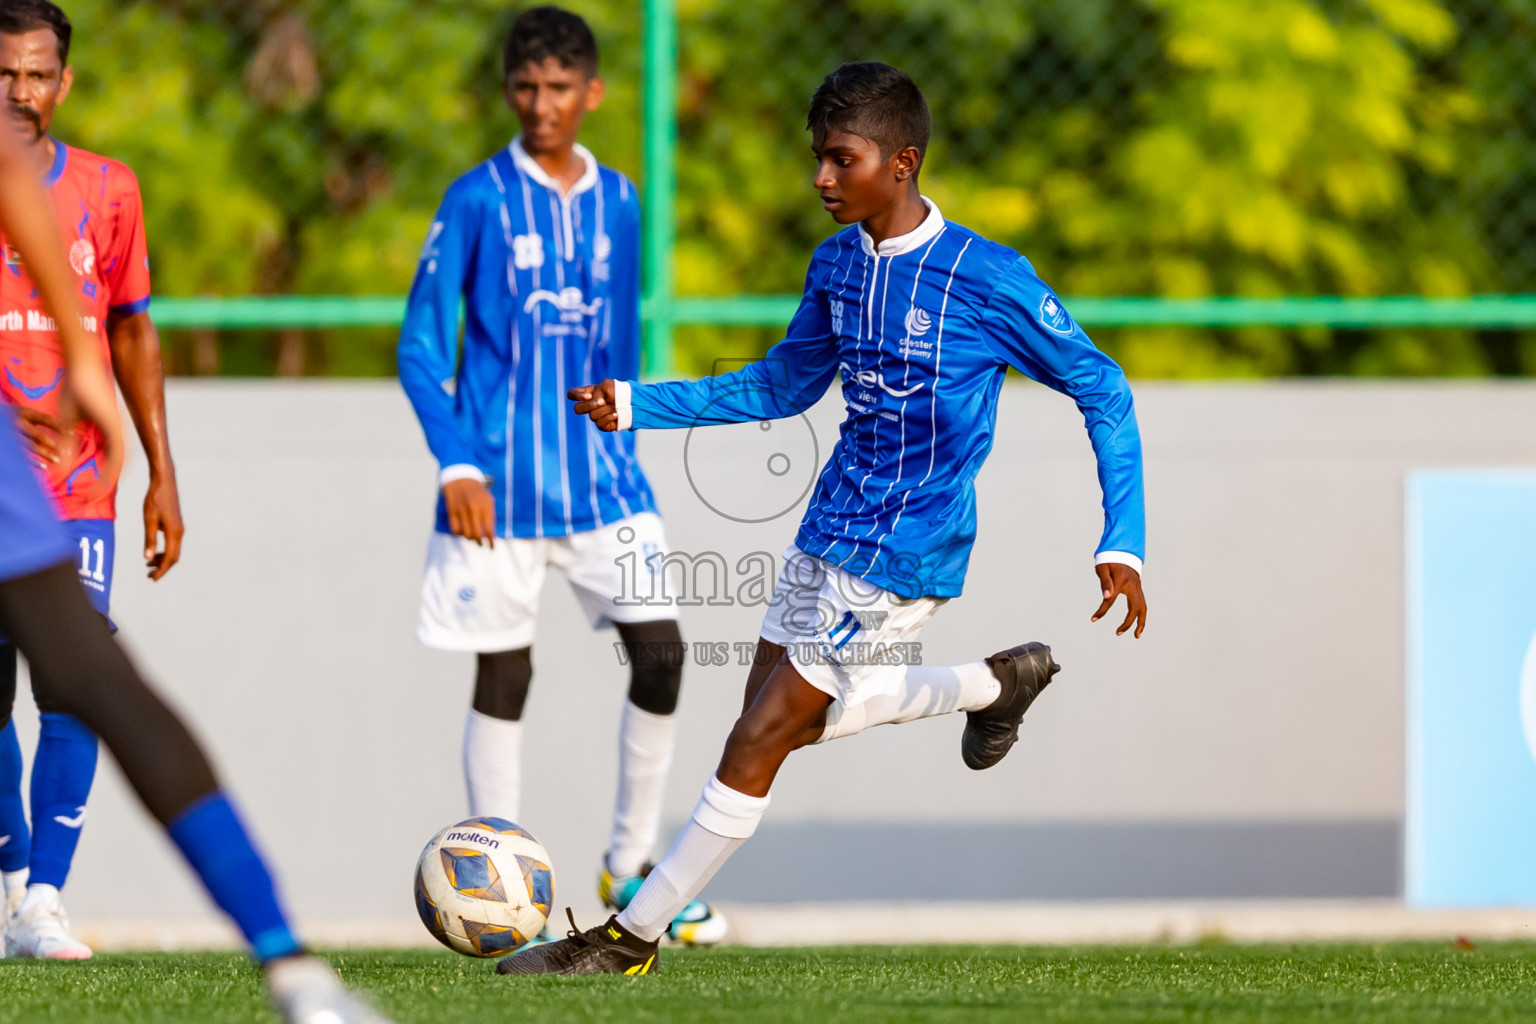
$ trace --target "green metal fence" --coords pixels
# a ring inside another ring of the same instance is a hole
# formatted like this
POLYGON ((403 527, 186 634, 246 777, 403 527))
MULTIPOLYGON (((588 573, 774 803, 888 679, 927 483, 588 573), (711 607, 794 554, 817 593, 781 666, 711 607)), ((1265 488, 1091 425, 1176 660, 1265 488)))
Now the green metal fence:
MULTIPOLYGON (((780 0, 766 4, 670 0, 591 0, 581 8, 602 40, 611 101, 592 123, 598 155, 641 179, 644 203, 646 372, 698 371, 702 354, 750 355, 789 320, 809 248, 831 229, 808 188, 804 102, 822 74, 845 59, 883 59, 911 70, 935 109, 935 134, 922 180, 948 215, 1026 253, 1114 354, 1133 366, 1139 343, 1223 345, 1244 372, 1402 372, 1393 357, 1351 366, 1314 358, 1333 345, 1403 344, 1403 332, 1433 331, 1421 372, 1441 372, 1477 346, 1523 347, 1499 372, 1536 372, 1534 330, 1536 322, 1536 68, 1522 42, 1536 29, 1536 10, 1512 0, 1298 0, 1278 5, 1256 0, 780 0)), ((402 290, 436 195, 508 123, 494 91, 499 40, 512 13, 503 0, 358 5, 306 0, 268 7, 215 0, 80 0, 85 77, 71 106, 75 131, 121 129, 84 142, 131 160, 145 178, 159 281, 184 292, 402 290), (150 47, 148 66, 219 50, 189 68, 184 126, 159 114, 133 124, 107 88, 106 61, 150 47), (393 87, 408 28, 426 32, 444 120, 420 119, 421 100, 393 87), (207 136, 182 163, 158 124, 207 136), (143 45, 111 40, 141 22, 143 45), (218 164, 224 178, 187 170, 218 164)), ((306 332, 363 328, 327 345, 383 348, 402 315, 403 297, 319 295, 158 299, 153 312, 162 328, 199 331, 205 350, 219 347, 218 331, 276 331, 285 345, 306 332)), ((1453 372, 1489 372, 1474 357, 1453 372)))
MULTIPOLYGON (((1536 295, 1434 299, 1418 297, 1346 298, 1222 298, 1188 299, 1076 297, 1067 299, 1075 317, 1087 327, 1170 326, 1221 328, 1263 326, 1356 329, 1396 327, 1495 329, 1536 328, 1536 295)), ((405 298, 392 296, 344 297, 262 296, 233 298, 161 298, 153 306, 154 319, 161 328, 238 330, 303 328, 322 329, 399 326, 404 314, 405 298)), ((780 328, 786 325, 799 301, 799 296, 678 297, 652 290, 642 304, 642 315, 649 327, 648 343, 654 345, 660 333, 678 326, 710 325, 780 328)), ((652 368, 666 365, 662 353, 649 352, 652 368)))

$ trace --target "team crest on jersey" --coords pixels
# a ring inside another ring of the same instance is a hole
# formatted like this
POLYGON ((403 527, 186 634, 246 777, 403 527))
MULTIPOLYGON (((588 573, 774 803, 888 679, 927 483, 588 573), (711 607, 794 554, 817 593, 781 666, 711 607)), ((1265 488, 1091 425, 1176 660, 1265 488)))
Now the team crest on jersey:
POLYGON ((832 330, 835 335, 840 335, 843 329, 844 315, 844 304, 842 300, 837 298, 831 298, 829 304, 832 330))
POLYGON ((934 346, 932 341, 924 337, 932 327, 932 321, 928 312, 919 307, 913 306, 903 318, 906 334, 899 347, 900 354, 904 357, 926 358, 932 355, 934 346))
POLYGON ((1065 308, 1054 294, 1047 290, 1039 306, 1039 319, 1042 325, 1053 332, 1064 336, 1072 334, 1075 329, 1075 324, 1065 308))
POLYGON ((89 240, 82 238, 72 243, 68 251, 68 257, 71 266, 79 276, 89 276, 94 273, 96 262, 96 254, 93 245, 89 240))
POLYGON ((24 266, 24 262, 19 252, 7 243, 4 247, 4 255, 6 267, 16 276, 20 276, 24 266))
POLYGON ((545 249, 543 237, 536 233, 513 236, 513 256, 515 268, 525 270, 541 267, 545 261, 545 249))
POLYGON ((910 339, 924 335, 931 327, 931 320, 928 313, 919 307, 914 306, 905 316, 904 325, 910 339))

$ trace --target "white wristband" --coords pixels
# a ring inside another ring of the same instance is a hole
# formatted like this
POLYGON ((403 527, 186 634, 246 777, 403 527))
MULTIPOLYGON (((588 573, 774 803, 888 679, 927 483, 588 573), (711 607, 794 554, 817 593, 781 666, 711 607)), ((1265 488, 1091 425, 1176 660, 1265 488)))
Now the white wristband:
POLYGON ((617 414, 617 429, 622 431, 633 429, 633 415, 631 383, 623 380, 615 380, 614 384, 615 400, 615 410, 617 414))
POLYGON ((479 467, 472 464, 454 464, 441 468, 438 479, 440 488, 451 482, 458 480, 470 479, 485 482, 486 476, 479 467))
POLYGON ((1106 564, 1122 564, 1133 568, 1140 576, 1143 572, 1143 560, 1135 555, 1130 553, 1110 550, 1097 553, 1095 557, 1095 565, 1106 564))

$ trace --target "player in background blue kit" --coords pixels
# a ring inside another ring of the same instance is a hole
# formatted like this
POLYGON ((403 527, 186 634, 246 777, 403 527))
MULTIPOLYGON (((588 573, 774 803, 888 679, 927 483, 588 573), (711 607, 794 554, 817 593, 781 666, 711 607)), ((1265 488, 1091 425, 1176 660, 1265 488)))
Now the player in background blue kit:
POLYGON ((626 908, 599 926, 507 957, 496 969, 507 974, 647 973, 654 968, 658 938, 676 908, 693 898, 759 824, 777 771, 791 750, 888 724, 959 711, 968 715, 960 747, 965 764, 978 771, 998 763, 1015 743, 1022 716, 1058 670, 1047 645, 1031 642, 960 667, 907 666, 891 654, 916 641, 922 627, 946 600, 960 594, 976 529, 974 479, 992 444, 998 395, 1008 366, 1072 397, 1083 414, 1099 467, 1106 525, 1094 560, 1102 595, 1096 621, 1124 594, 1129 610, 1116 634, 1145 627, 1146 606, 1140 580, 1145 535, 1140 442, 1129 388, 1121 369, 1094 346, 1022 256, 947 220, 918 190, 917 179, 931 127, 927 105, 909 76, 885 64, 843 65, 817 88, 808 119, 818 166, 813 185, 838 224, 855 224, 816 248, 803 298, 783 340, 762 361, 720 378, 649 385, 615 379, 571 390, 576 409, 607 431, 742 422, 790 416, 809 408, 839 379, 848 413, 793 544, 763 626, 741 716, 688 824, 626 908))
MULTIPOLYGON (((450 185, 429 233, 409 298, 398 353, 399 375, 440 467, 437 523, 429 544, 417 636, 430 647, 477 653, 477 674, 462 753, 471 814, 520 821, 522 716, 532 674, 531 655, 540 591, 550 565, 563 569, 594 629, 615 625, 628 652, 631 680, 621 719, 619 781, 608 846, 599 873, 599 896, 612 909, 623 909, 640 885, 659 831, 662 796, 673 753, 684 649, 674 604, 622 604, 624 555, 648 557, 668 548, 651 489, 636 459, 633 435, 605 432, 569 414, 564 395, 575 384, 605 377, 635 378, 640 372, 640 210, 636 187, 620 172, 602 166, 577 140, 581 122, 603 99, 596 42, 581 17, 548 5, 525 11, 512 26, 505 54, 505 93, 522 131, 507 147, 450 185), (465 316, 462 355, 458 341, 461 301, 465 316)), ((726 932, 726 919, 701 901, 691 901, 674 916, 670 936, 691 945, 718 942, 726 932)))
MULTIPOLYGON (((106 744, 148 811, 156 817, 214 899, 240 929, 263 968, 267 989, 283 1019, 291 1024, 387 1024, 385 1019, 347 993, 325 963, 307 955, 294 937, 269 872, 198 745, 183 724, 147 686, 111 636, 106 621, 92 607, 76 575, 76 549, 25 450, 9 403, 0 402, 0 629, 29 661, 35 690, 87 727, 106 744)), ((9 121, 0 121, 0 230, 19 253, 56 324, 66 369, 57 419, 62 429, 60 457, 73 457, 77 418, 93 423, 108 462, 120 463, 123 433, 99 340, 87 331, 52 210, 21 137, 9 121)))

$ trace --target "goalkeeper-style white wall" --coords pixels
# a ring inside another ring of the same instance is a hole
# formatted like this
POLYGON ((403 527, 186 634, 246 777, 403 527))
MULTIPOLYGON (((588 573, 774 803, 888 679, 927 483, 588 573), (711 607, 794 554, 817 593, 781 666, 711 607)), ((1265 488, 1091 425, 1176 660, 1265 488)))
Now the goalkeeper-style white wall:
MULTIPOLYGON (((1091 452, 1071 401, 1024 382, 1005 389, 995 452, 979 479, 981 530, 966 594, 941 612, 923 638, 928 663, 969 660, 1028 638, 1050 641, 1066 671, 1026 719, 1021 745, 999 769, 975 775, 960 764, 958 718, 883 729, 792 757, 761 832, 717 880, 715 895, 740 899, 1010 897, 1386 896, 1397 892, 1403 788, 1402 477, 1411 466, 1536 465, 1536 387, 1522 384, 1140 384, 1137 389, 1148 466, 1150 626, 1138 643, 1087 621, 1097 599, 1090 561, 1101 523, 1091 452)), ((169 415, 189 527, 183 564, 156 586, 137 570, 143 461, 131 465, 122 490, 115 615, 136 657, 199 729, 278 866, 289 898, 309 918, 410 917, 409 872, 424 839, 463 812, 459 742, 473 659, 425 650, 412 639, 418 580, 435 473, 407 404, 393 383, 175 382, 169 415)), ((525 822, 550 846, 562 879, 558 899, 587 907, 611 799, 617 715, 626 680, 607 634, 591 634, 559 576, 547 587, 527 723, 525 822)), ((808 429, 790 422, 764 434, 757 425, 639 439, 676 548, 725 554, 783 551, 800 509, 765 523, 743 524, 713 513, 699 496, 743 519, 784 507, 815 468, 808 429), (773 478, 765 460, 777 451, 790 457, 791 472, 773 478)), ((112 768, 104 768, 67 896, 76 918, 197 916, 209 911, 112 768)), ((667 804, 671 820, 686 817, 738 707, 744 668, 692 666, 685 677, 681 743, 667 804)), ((689 641, 753 639, 760 609, 704 606, 683 613, 689 641)), ((811 413, 821 458, 835 436, 838 408, 826 402, 811 413)), ((36 720, 24 690, 18 711, 29 753, 36 720)))

